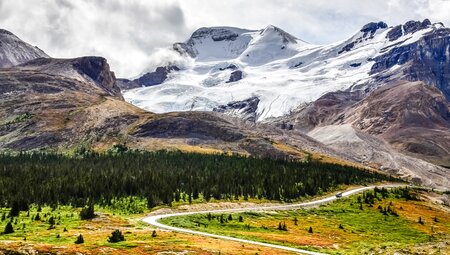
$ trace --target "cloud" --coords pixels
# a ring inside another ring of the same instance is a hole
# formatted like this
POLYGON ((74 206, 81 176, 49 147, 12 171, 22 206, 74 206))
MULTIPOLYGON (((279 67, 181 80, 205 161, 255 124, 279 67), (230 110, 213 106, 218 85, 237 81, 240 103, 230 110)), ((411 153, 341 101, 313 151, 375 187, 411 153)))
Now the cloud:
POLYGON ((38 1, 28 0, 15 0, 13 1, 0 1, 0 23, 2 27, 16 34, 26 41, 38 46, 53 57, 74 57, 86 55, 98 55, 106 57, 118 77, 132 77, 161 63, 181 61, 177 56, 166 50, 172 43, 186 40, 195 29, 205 26, 234 26, 253 29, 261 29, 270 24, 275 25, 304 40, 312 43, 323 44, 346 39, 368 22, 382 20, 391 25, 396 25, 413 19, 418 21, 428 17, 434 22, 450 23, 450 0, 397 0, 375 1, 345 0, 336 1, 322 0, 249 0, 243 1, 235 0, 221 1, 199 0, 154 0, 150 1, 140 0, 42 0, 38 1))
POLYGON ((141 72, 151 60, 150 55, 156 48, 168 46, 173 42, 178 40, 179 36, 187 37, 190 33, 185 24, 184 14, 177 2, 173 1, 107 0, 99 0, 95 1, 83 0, 72 1, 66 0, 45 0, 37 1, 17 0, 13 1, 1 1, 0 12, 0 24, 26 41, 37 45, 51 56, 68 58, 86 55, 98 55, 106 57, 118 77, 132 76, 141 72))

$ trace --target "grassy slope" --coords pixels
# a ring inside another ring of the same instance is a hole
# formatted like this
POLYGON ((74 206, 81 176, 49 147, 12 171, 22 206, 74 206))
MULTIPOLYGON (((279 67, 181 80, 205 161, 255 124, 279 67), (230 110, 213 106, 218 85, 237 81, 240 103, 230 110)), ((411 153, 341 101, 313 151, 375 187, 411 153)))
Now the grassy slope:
MULTIPOLYGON (((40 213, 42 219, 38 221, 32 220, 38 212, 36 206, 30 209, 29 217, 26 212, 22 212, 13 222, 17 219, 17 224, 13 224, 16 231, 12 234, 0 234, 0 254, 5 250, 27 251, 36 250, 42 253, 47 252, 54 255, 58 252, 65 254, 72 254, 79 252, 86 254, 155 254, 163 251, 180 252, 189 251, 195 254, 216 254, 220 252, 224 254, 256 254, 275 254, 272 249, 263 249, 253 246, 243 246, 237 243, 179 234, 165 231, 157 231, 157 237, 152 237, 152 228, 140 221, 144 214, 131 214, 122 208, 97 208, 97 216, 94 220, 84 221, 80 220, 78 215, 80 210, 67 206, 61 206, 54 210, 49 207, 44 207, 40 213), (107 238, 114 229, 120 229, 127 240, 119 243, 107 243, 107 238), (48 218, 55 216, 57 224, 54 229, 49 229, 48 218), (85 243, 76 245, 74 242, 79 234, 83 235, 85 243), (65 227, 68 232, 63 232, 65 227)), ((0 223, 1 231, 9 220, 9 218, 0 223)), ((9 213, 8 209, 1 209, 0 214, 9 213)))
MULTIPOLYGON (((406 201, 392 196, 381 201, 377 201, 372 208, 364 204, 362 211, 355 197, 343 199, 335 203, 314 209, 279 212, 255 213, 245 213, 232 215, 233 220, 221 225, 218 214, 210 222, 207 215, 198 215, 175 218, 164 219, 163 222, 173 225, 215 233, 262 241, 264 240, 275 243, 299 247, 312 246, 321 251, 333 254, 363 254, 368 252, 379 251, 390 254, 395 250, 417 251, 423 248, 426 252, 439 251, 439 242, 443 240, 450 241, 450 214, 426 202, 414 201, 406 201), (399 216, 390 215, 386 216, 379 212, 378 205, 385 207, 392 203, 399 216), (279 223, 286 223, 288 231, 277 230, 279 223), (413 245, 426 244, 435 243, 434 247, 416 247, 413 245), (418 224, 419 216, 424 220, 425 224, 418 224), (244 222, 237 221, 240 215, 244 218, 244 222), (310 226, 313 230, 312 234, 308 232, 310 226), (439 222, 433 221, 436 216, 439 222), (297 226, 293 221, 297 218, 297 226), (338 227, 342 225, 343 229, 338 227)), ((224 215, 225 221, 229 215, 224 215)))

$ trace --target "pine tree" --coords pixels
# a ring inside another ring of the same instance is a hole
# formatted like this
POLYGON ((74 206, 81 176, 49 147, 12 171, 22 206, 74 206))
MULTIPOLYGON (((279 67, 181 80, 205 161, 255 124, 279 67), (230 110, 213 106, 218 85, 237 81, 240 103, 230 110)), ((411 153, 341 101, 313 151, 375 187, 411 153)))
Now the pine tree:
POLYGON ((20 210, 18 202, 14 201, 12 205, 11 209, 9 213, 9 217, 18 217, 20 213, 20 210))
POLYGON ((240 215, 238 220, 239 222, 243 222, 244 221, 243 216, 240 215))
POLYGON ((232 221, 233 219, 231 213, 228 217, 228 221, 232 221))
POLYGON ((123 235, 120 230, 114 230, 116 231, 112 232, 112 235, 108 238, 108 242, 115 243, 123 241, 125 241, 125 239, 123 235))
POLYGON ((85 207, 81 210, 80 214, 80 218, 83 220, 87 220, 95 218, 94 205, 92 204, 87 207, 85 207))
POLYGON ((53 216, 52 215, 49 219, 49 223, 51 227, 52 226, 55 225, 55 221, 53 216))
POLYGON ((14 229, 11 222, 8 222, 6 226, 5 225, 4 234, 9 234, 14 233, 14 229))
POLYGON ((75 244, 83 244, 84 243, 84 239, 82 235, 80 234, 77 238, 75 242, 75 244))

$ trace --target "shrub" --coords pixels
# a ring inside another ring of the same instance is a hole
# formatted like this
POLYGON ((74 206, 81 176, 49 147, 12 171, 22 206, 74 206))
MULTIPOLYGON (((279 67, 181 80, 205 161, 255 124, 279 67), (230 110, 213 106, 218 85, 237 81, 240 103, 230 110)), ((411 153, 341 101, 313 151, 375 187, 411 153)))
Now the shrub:
POLYGON ((80 217, 82 220, 86 220, 95 218, 94 206, 92 205, 87 206, 89 207, 84 207, 81 211, 80 213, 80 217))
POLYGON ((125 239, 123 235, 120 230, 114 230, 116 231, 112 232, 112 235, 108 238, 108 242, 115 243, 123 241, 125 241, 125 239))

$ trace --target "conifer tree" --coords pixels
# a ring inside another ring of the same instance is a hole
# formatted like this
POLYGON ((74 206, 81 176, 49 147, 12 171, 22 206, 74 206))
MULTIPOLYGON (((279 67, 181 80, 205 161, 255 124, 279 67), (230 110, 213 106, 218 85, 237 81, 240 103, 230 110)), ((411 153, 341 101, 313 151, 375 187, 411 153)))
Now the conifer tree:
POLYGON ((11 222, 8 222, 6 225, 3 233, 5 234, 9 234, 14 233, 14 229, 11 222))

